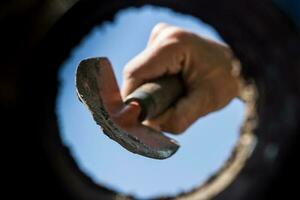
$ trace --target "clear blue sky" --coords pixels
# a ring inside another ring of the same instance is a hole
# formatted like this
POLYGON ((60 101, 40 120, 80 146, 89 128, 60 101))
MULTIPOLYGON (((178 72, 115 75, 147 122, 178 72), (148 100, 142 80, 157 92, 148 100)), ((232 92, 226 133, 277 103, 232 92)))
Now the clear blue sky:
POLYGON ((77 99, 74 80, 75 72, 79 61, 88 57, 101 56, 107 56, 112 62, 119 84, 122 83, 121 75, 123 66, 133 57, 145 47, 148 37, 153 26, 159 22, 164 22, 182 27, 215 40, 222 41, 216 32, 210 27, 193 17, 179 14, 166 9, 148 6, 141 9, 129 9, 119 12, 113 23, 109 22, 95 27, 87 37, 82 40, 62 66, 59 75, 61 86, 57 100, 57 112, 63 141, 71 150, 81 169, 97 183, 103 184, 120 192, 133 194, 140 198, 147 198, 165 194, 174 195, 182 191, 188 191, 204 181, 218 169, 229 155, 238 135, 239 127, 242 121, 244 105, 239 100, 234 100, 231 104, 221 111, 213 113, 199 120, 181 136, 171 136, 181 143, 179 151, 171 158, 164 160, 156 160, 143 157, 129 152, 103 134, 99 126, 94 122, 90 113, 77 99))

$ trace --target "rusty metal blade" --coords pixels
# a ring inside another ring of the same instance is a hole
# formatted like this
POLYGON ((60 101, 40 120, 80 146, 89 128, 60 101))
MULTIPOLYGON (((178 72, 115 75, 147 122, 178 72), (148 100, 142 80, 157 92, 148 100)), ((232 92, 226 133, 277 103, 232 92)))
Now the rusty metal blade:
POLYGON ((91 58, 81 61, 77 69, 76 76, 76 86, 78 96, 81 102, 87 106, 97 124, 101 126, 105 134, 131 152, 155 159, 165 159, 173 155, 178 150, 179 146, 176 141, 166 136, 162 133, 143 125, 139 122, 138 117, 140 112, 139 107, 132 106, 124 104, 120 95, 120 91, 115 78, 111 64, 107 58, 91 58))

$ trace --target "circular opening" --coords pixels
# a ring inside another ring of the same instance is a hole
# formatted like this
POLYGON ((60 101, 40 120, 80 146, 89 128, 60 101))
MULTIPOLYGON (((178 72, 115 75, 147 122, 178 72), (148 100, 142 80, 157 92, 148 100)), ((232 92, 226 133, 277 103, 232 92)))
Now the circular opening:
MULTIPOLYGON (((174 137, 181 145, 179 151, 172 157, 166 160, 154 160, 130 153, 104 135, 98 125, 94 122, 90 113, 77 99, 74 80, 76 67, 80 61, 88 57, 105 56, 111 60, 120 86, 121 84, 122 68, 127 62, 144 48, 152 28, 159 22, 164 22, 181 27, 206 37, 222 42, 221 38, 212 27, 191 16, 179 14, 165 8, 147 6, 140 9, 130 8, 119 12, 115 17, 114 22, 107 22, 94 28, 82 41, 79 45, 74 48, 70 57, 64 62, 59 73, 59 78, 62 82, 57 99, 57 112, 62 140, 71 150, 72 154, 82 171, 92 178, 95 183, 100 184, 124 194, 132 194, 138 198, 151 198, 159 196, 174 196, 184 192, 188 192, 199 186, 219 170, 230 156, 239 136, 239 130, 243 117, 244 104, 239 100, 235 99, 226 107, 220 111, 211 114, 200 119, 187 130, 185 134, 174 137)), ((248 143, 247 138, 239 141, 243 144, 248 143)))

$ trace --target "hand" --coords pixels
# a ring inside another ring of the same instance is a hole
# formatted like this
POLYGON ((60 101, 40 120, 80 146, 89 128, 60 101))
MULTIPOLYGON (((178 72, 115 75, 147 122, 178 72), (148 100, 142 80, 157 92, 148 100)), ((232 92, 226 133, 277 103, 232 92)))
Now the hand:
POLYGON ((168 74, 181 74, 186 88, 186 95, 179 99, 177 103, 155 119, 146 120, 144 124, 163 131, 177 134, 181 133, 200 117, 224 107, 238 94, 238 77, 232 76, 232 61, 233 57, 230 49, 226 46, 204 38, 182 29, 181 28, 161 23, 154 27, 151 34, 146 48, 126 65, 124 69, 124 82, 121 93, 124 98, 145 82, 149 81, 168 74))

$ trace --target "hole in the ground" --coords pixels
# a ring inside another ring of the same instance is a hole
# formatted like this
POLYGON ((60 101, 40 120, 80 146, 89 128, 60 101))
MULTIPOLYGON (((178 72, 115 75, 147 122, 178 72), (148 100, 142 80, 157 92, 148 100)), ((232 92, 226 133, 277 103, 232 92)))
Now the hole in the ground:
POLYGON ((148 198, 156 196, 167 195, 173 196, 180 193, 189 191, 200 185, 219 169, 230 155, 239 135, 239 129, 243 119, 244 104, 238 100, 233 100, 226 108, 200 119, 182 135, 174 138, 182 144, 180 150, 172 157, 166 160, 154 160, 130 153, 101 133, 100 127, 95 123, 87 109, 78 100, 75 90, 74 78, 76 69, 79 61, 88 57, 101 56, 107 56, 112 62, 119 84, 121 84, 122 67, 133 57, 144 48, 152 28, 159 22, 164 22, 185 28, 191 31, 218 41, 223 41, 216 31, 210 26, 191 16, 175 13, 169 9, 147 6, 140 9, 131 8, 121 11, 117 14, 113 23, 108 22, 93 29, 72 52, 71 56, 62 65, 59 74, 61 85, 57 99, 57 112, 62 140, 71 150, 73 156, 81 169, 97 183, 126 194, 132 194, 139 198, 148 198))

